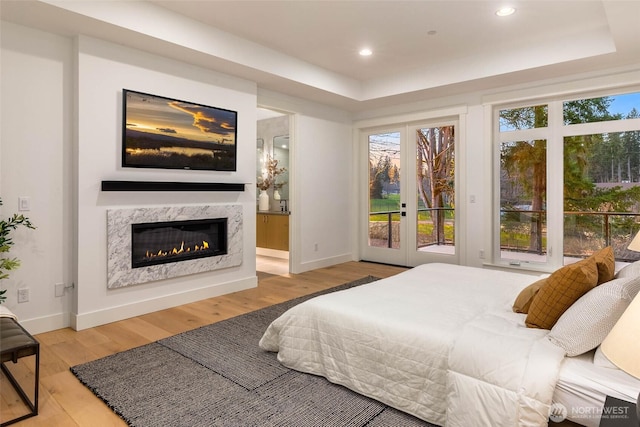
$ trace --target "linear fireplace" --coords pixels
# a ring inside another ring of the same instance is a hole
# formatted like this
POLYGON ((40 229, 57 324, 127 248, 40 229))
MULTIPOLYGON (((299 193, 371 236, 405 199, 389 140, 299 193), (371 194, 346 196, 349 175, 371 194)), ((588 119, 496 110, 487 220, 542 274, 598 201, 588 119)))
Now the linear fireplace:
POLYGON ((159 281, 233 267, 241 265, 243 260, 243 206, 239 204, 218 204, 214 205, 201 205, 146 207, 127 209, 107 209, 107 288, 113 289, 131 285, 159 281))
POLYGON ((131 224, 132 249, 131 264, 132 268, 137 268, 154 265, 222 255, 227 254, 227 218, 217 218, 213 219, 206 219, 143 223, 131 224))

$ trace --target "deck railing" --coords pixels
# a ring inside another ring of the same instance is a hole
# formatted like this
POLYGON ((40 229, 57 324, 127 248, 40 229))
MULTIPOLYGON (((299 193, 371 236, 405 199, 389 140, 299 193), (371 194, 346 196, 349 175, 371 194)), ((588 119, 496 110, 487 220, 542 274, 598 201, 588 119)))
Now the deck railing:
MULTIPOLYGON (((419 208, 418 213, 425 213, 429 214, 430 219, 419 219, 419 222, 432 224, 430 233, 419 233, 423 238, 418 240, 418 248, 434 245, 454 245, 454 220, 452 215, 447 219, 447 212, 455 213, 455 208, 419 208), (445 233, 438 233, 441 222, 443 223, 443 227, 450 223, 450 230, 445 233), (440 211, 444 215, 437 215, 440 211)), ((399 226, 401 214, 400 210, 371 212, 369 215, 370 233, 370 241, 377 243, 372 246, 385 246, 389 248, 396 247, 400 239, 399 232, 399 226), (380 224, 382 223, 384 227, 376 227, 374 231, 370 224, 380 224), (371 218, 378 216, 375 220, 371 218)))
MULTIPOLYGON (((564 255, 568 257, 578 257, 583 256, 605 246, 613 246, 618 261, 632 261, 638 259, 638 254, 630 252, 625 248, 640 229, 640 213, 614 212, 567 211, 564 215, 564 255)), ((503 209, 501 213, 501 250, 541 254, 546 252, 546 211, 503 209), (533 232, 535 236, 533 243, 531 236, 533 232)), ((454 208, 420 208, 419 213, 428 213, 427 219, 421 218, 420 221, 430 225, 428 233, 421 233, 418 242, 418 248, 436 245, 453 245, 454 227, 453 215, 446 212, 453 212, 454 208), (444 216, 445 228, 448 224, 450 229, 445 233, 436 232, 444 216), (438 215, 436 211, 443 211, 445 215, 438 215)), ((370 212, 370 241, 373 246, 396 247, 400 239, 399 232, 401 210, 370 212), (379 227, 371 227, 375 223, 379 227)))

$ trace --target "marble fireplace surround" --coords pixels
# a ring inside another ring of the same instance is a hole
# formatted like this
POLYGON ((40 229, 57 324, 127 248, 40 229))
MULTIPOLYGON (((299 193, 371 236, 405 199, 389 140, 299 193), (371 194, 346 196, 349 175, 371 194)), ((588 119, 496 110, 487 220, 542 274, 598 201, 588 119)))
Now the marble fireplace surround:
POLYGON ((242 249, 243 236, 242 223, 242 205, 236 204, 228 205, 212 205, 144 208, 122 209, 107 209, 107 288, 113 289, 131 285, 155 281, 226 268, 241 265, 243 256, 242 249), (149 266, 136 268, 131 268, 131 224, 138 223, 178 221, 208 218, 227 218, 227 254, 224 255, 149 266))

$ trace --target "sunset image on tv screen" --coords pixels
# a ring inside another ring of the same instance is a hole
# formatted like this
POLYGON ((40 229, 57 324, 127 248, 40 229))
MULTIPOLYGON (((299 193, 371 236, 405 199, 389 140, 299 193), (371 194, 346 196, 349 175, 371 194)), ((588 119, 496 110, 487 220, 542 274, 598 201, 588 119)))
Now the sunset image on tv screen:
POLYGON ((237 112, 128 90, 123 90, 123 167, 136 167, 230 171, 236 171, 236 142, 237 112))

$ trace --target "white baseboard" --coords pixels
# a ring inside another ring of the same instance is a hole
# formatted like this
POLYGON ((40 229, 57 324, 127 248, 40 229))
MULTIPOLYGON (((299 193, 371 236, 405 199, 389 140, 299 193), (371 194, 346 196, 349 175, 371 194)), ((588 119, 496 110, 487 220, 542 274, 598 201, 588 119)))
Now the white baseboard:
POLYGON ((326 258, 321 259, 307 262, 303 262, 298 266, 299 270, 297 271, 293 271, 293 273, 297 274, 321 268, 329 267, 335 265, 351 261, 353 261, 353 254, 345 254, 337 256, 326 258))
POLYGON ((70 313, 66 312, 39 318, 20 320, 20 325, 24 327, 29 333, 33 335, 52 331, 54 330, 66 328, 70 326, 70 313))
POLYGON ((183 293, 165 296, 115 307, 111 307, 97 311, 72 315, 70 325, 74 330, 81 330, 161 310, 234 292, 257 287, 257 276, 249 278, 194 290, 183 293))

